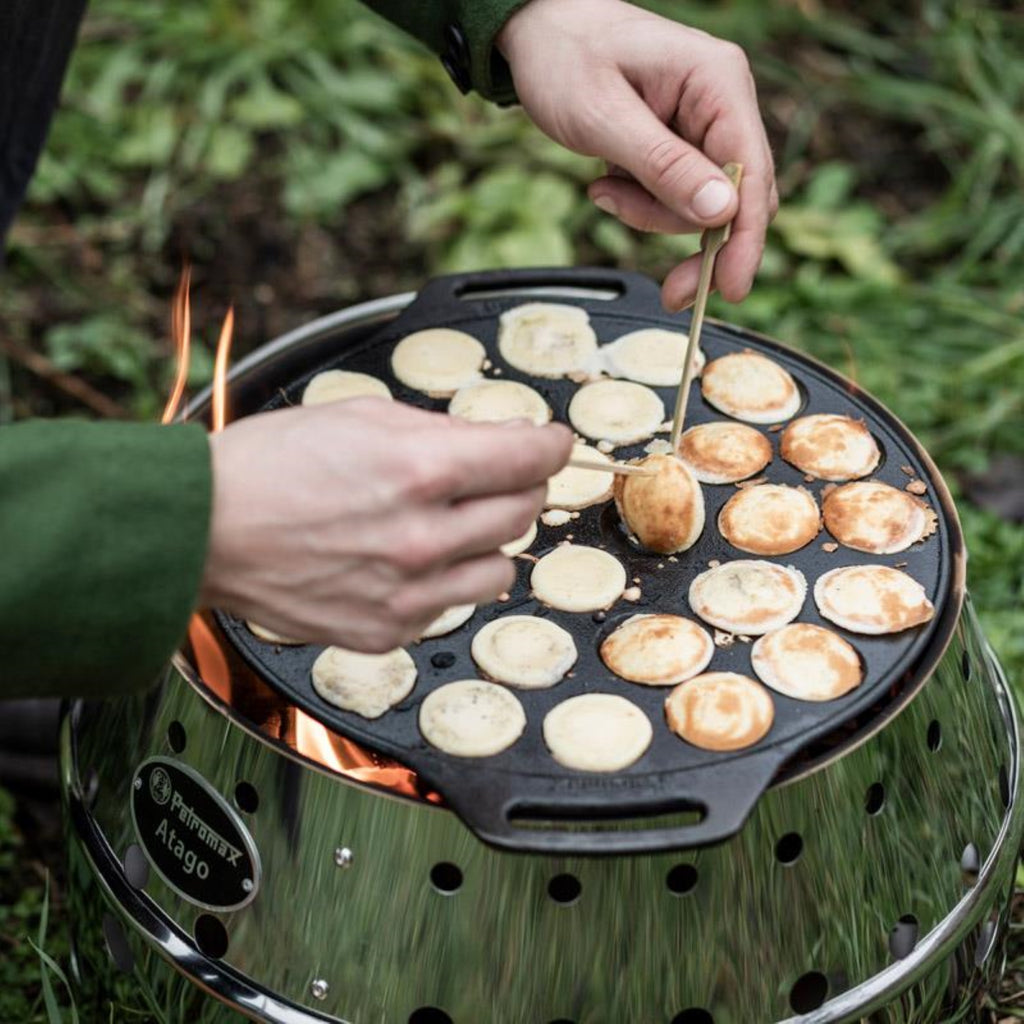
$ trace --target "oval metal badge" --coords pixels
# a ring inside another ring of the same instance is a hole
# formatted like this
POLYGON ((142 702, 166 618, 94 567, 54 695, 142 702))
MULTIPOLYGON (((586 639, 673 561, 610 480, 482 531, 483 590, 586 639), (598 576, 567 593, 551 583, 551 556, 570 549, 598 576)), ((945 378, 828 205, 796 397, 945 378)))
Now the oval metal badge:
POLYGON ((132 788, 131 811, 137 837, 150 862, 161 877, 175 892, 195 905, 211 910, 226 911, 237 910, 250 902, 258 892, 261 870, 258 852, 250 834, 236 813, 199 773, 175 760, 162 757, 152 757, 143 762, 136 771, 132 788))

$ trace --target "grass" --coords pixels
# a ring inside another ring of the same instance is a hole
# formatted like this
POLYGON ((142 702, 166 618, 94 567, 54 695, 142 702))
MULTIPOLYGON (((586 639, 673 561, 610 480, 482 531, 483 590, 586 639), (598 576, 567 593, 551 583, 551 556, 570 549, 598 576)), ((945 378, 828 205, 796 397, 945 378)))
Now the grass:
MULTIPOLYGON (((8 281, 0 300, 0 337, 37 352, 116 402, 128 416, 152 417, 168 384, 167 304, 183 255, 194 261, 200 334, 211 338, 227 302, 238 303, 241 352, 313 316, 359 299, 415 288, 432 272, 521 264, 610 263, 661 275, 693 242, 637 236, 592 209, 581 194, 596 165, 551 145, 520 116, 455 94, 437 61, 347 0, 187 0, 171 6, 94 0, 65 90, 65 99, 23 215, 10 240, 8 281)), ((1016 686, 1024 679, 1024 528, 973 502, 972 480, 1000 456, 1024 458, 1024 168, 1024 15, 1012 5, 929 0, 913 5, 807 0, 718 4, 663 0, 650 5, 742 43, 751 54, 778 163, 783 203, 753 295, 737 308, 716 301, 714 313, 802 346, 851 374, 899 413, 933 453, 956 493, 971 552, 970 583, 984 622, 1016 686)), ((65 943, 58 887, 47 901, 45 875, 18 838, 11 801, 0 796, 0 1021, 51 1021, 62 986, 29 943, 50 906, 46 950, 59 963, 65 943)), ((0 423, 31 415, 81 415, 79 402, 35 378, 17 358, 0 357, 0 423)), ((990 996, 992 1016, 1024 1017, 1024 997, 990 996)), ((1024 978, 1024 943, 1016 941, 1009 977, 1024 978)), ((208 378, 211 360, 199 357, 193 384, 208 378)))

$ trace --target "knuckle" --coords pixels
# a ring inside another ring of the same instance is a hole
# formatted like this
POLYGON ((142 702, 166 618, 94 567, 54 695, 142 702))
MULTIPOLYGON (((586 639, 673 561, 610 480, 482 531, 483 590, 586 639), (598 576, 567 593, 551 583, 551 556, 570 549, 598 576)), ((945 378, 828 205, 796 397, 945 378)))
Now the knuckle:
POLYGON ((656 192, 685 180, 692 172, 695 162, 695 153, 675 138, 669 136, 660 139, 648 149, 644 162, 651 180, 653 188, 656 192))
POLYGON ((735 42, 727 40, 721 40, 719 47, 719 51, 716 58, 731 65, 745 70, 749 68, 749 62, 745 50, 735 42))
POLYGON ((399 532, 401 537, 391 552, 391 563, 402 572, 417 574, 426 570, 441 559, 441 546, 436 536, 424 525, 414 522, 399 532))

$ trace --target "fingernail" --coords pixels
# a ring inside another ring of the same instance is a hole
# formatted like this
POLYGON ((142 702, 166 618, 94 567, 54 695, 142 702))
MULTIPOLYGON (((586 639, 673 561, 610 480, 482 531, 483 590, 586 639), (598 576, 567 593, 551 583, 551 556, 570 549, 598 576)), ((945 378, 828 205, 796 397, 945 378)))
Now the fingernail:
POLYGON ((719 179, 712 179, 704 184, 696 193, 691 204, 693 212, 701 219, 706 219, 715 217, 722 213, 731 202, 733 190, 727 182, 719 179))
POLYGON ((609 195, 599 195, 592 200, 595 206, 604 212, 613 216, 617 216, 618 212, 618 207, 614 200, 609 195))

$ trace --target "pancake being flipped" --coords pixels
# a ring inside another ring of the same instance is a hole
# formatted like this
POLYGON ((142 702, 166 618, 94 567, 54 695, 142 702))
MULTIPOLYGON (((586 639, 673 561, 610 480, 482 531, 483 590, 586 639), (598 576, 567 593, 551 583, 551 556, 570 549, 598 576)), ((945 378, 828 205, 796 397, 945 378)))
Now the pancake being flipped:
MULTIPOLYGON (((580 510, 610 499, 613 492, 614 478, 612 474, 570 466, 566 466, 548 480, 545 507, 572 510, 580 510)), ((612 465, 612 459, 595 448, 582 444, 578 444, 573 447, 572 455, 592 463, 612 465)))
POLYGON ((753 476, 762 471, 772 460, 772 445, 762 433, 745 424, 726 421, 718 421, 701 424, 687 429, 680 438, 679 455, 689 465, 700 482, 711 484, 724 484, 737 482, 753 476))
POLYGON ((811 701, 829 701, 844 695, 859 686, 863 678, 863 668, 856 650, 844 639, 829 629, 808 623, 793 623, 757 639, 751 650, 751 660, 754 671, 765 684, 775 691, 798 700, 811 701))
POLYGON ((748 677, 733 672, 711 672, 682 683, 671 692, 665 702, 666 719, 671 730, 687 742, 702 749, 717 751, 739 750, 755 744, 769 732, 774 719, 774 704, 767 690, 748 677))
POLYGON ((537 562, 531 573, 531 586, 536 599, 552 607, 571 612, 596 611, 609 608, 624 592, 627 580, 625 568, 615 557, 599 549, 582 545, 562 544, 537 562))
POLYGON ((471 647, 471 654, 479 669, 490 679, 511 686, 527 689, 547 688, 559 682, 576 662, 578 655, 572 635, 551 621, 533 616, 506 616, 487 623, 474 636, 471 647))
POLYGON ((926 505, 913 495, 877 481, 865 481, 846 484, 835 488, 825 497, 823 505, 825 526, 838 542, 849 548, 875 554, 888 554, 903 551, 928 534, 933 527, 934 517, 926 505))
POLYGON ((552 410, 537 391, 519 382, 507 380, 482 380, 459 389, 452 398, 448 408, 449 415, 475 422, 498 422, 522 419, 531 421, 536 425, 543 425, 552 419, 552 410))
POLYGON ((821 615, 838 626, 861 634, 876 635, 900 632, 930 621, 934 615, 934 608, 921 585, 906 573, 883 565, 861 565, 836 568, 817 579, 814 590, 814 597, 821 615))
MULTIPOLYGON (((609 374, 614 377, 627 379, 645 385, 666 387, 678 385, 681 380, 683 364, 689 339, 686 333, 656 328, 646 328, 625 334, 599 349, 602 361, 609 374)), ((694 356, 694 376, 699 376, 706 361, 704 353, 698 349, 694 356)))
POLYGON ((686 550, 694 544, 704 528, 705 510, 703 494, 695 476, 686 464, 674 456, 655 454, 642 459, 638 465, 658 471, 651 475, 616 476, 613 485, 617 510, 623 522, 644 548, 660 554, 672 554, 686 550))
POLYGON ((420 635, 421 640, 447 635, 457 629, 471 618, 476 608, 476 604, 465 604, 450 607, 440 614, 420 635))
POLYGON ((651 723, 642 710, 623 697, 605 693, 589 693, 570 698, 554 707, 544 718, 543 733, 545 741, 555 760, 566 767, 583 771, 610 772, 621 770, 636 762, 649 747, 653 734, 651 723))
POLYGON ((707 570, 694 578, 689 590, 689 602, 692 609, 701 619, 723 630, 740 635, 760 635, 780 628, 796 618, 802 608, 806 595, 806 580, 800 571, 792 567, 759 560, 736 560, 707 570))
POLYGON ((652 686, 675 685, 702 672, 710 662, 715 650, 711 636, 696 623, 680 616, 669 614, 639 614, 629 618, 604 640, 600 648, 600 656, 605 665, 615 674, 631 682, 652 686))
POLYGON ((511 366, 527 374, 548 378, 558 378, 583 371, 597 350, 597 340, 586 311, 580 307, 564 304, 536 302, 517 306, 502 313, 499 319, 498 344, 500 354, 511 366))
POLYGON ((665 418, 665 410, 661 398, 648 387, 628 381, 612 380, 600 380, 581 387, 571 399, 568 409, 568 418, 573 427, 581 434, 592 439, 608 441, 616 445, 626 445, 649 438, 658 430, 665 418))
POLYGON ((396 378, 408 387, 435 397, 450 397, 459 389, 480 379, 482 366, 486 356, 486 349, 477 339, 463 332, 446 328, 432 328, 411 333, 398 342, 392 354, 391 365, 396 378))
POLYGON ((317 658, 312 669, 312 684, 319 696, 330 704, 368 719, 378 718, 409 695, 415 684, 417 670, 412 658, 404 649, 396 649, 384 654, 366 654, 337 647, 327 647, 317 658))
POLYGON ((702 376, 702 394, 711 405, 730 416, 750 423, 773 424, 791 418, 800 409, 801 397, 798 387, 790 374, 779 364, 750 350, 737 353, 731 353, 708 363, 702 376))
POLYGON ((804 488, 768 483, 740 490, 727 501, 720 511, 718 525, 721 534, 733 546, 750 553, 762 555, 780 555, 795 551, 807 545, 818 535, 821 525, 821 516, 813 495, 804 488))
POLYGON ((322 404, 359 397, 379 397, 387 399, 392 398, 391 392, 385 383, 377 378, 367 374, 353 371, 337 370, 327 370, 314 376, 304 390, 302 397, 302 405, 306 406, 322 404))
POLYGON ((879 464, 881 453, 873 436, 863 422, 839 414, 814 414, 799 418, 788 425, 781 437, 780 448, 782 457, 803 472, 819 479, 834 481, 856 479, 870 474, 879 464))
POLYGON ((472 679, 445 684, 428 694, 421 704, 418 721, 420 732, 430 744, 451 755, 462 757, 483 757, 492 756, 511 746, 521 736, 526 724, 526 714, 518 699, 506 689, 491 682, 472 679))

